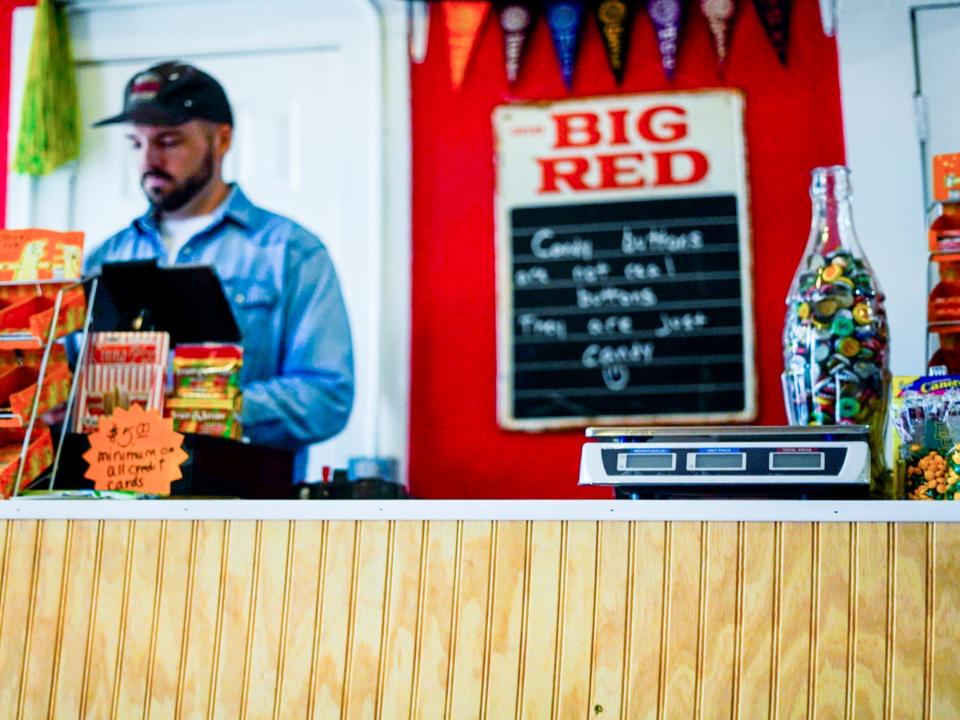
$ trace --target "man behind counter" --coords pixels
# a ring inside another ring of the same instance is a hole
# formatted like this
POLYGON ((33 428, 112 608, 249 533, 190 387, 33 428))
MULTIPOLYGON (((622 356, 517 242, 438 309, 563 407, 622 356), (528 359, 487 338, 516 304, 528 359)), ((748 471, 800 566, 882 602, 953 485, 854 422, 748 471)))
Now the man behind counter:
POLYGON ((140 180, 149 203, 148 211, 99 247, 87 261, 87 272, 111 262, 157 258, 160 264, 204 264, 216 268, 243 334, 244 364, 242 371, 244 432, 252 441, 294 450, 335 435, 345 426, 352 406, 354 390, 352 346, 347 315, 334 266, 320 239, 291 220, 253 205, 236 184, 226 184, 222 178, 222 160, 232 144, 233 116, 225 91, 215 79, 190 65, 167 61, 134 75, 125 88, 123 113, 97 122, 95 126, 126 123, 140 180))

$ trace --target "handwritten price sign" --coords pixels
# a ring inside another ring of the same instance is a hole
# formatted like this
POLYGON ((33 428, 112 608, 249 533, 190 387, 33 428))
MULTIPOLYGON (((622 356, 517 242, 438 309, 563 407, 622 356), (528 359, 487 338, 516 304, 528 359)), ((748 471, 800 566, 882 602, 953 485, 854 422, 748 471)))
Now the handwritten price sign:
POLYGON ((169 495, 171 483, 183 477, 179 467, 189 457, 182 449, 183 435, 173 431, 172 418, 163 418, 157 410, 145 410, 135 403, 129 410, 117 408, 112 415, 102 417, 97 431, 89 436, 91 447, 83 456, 90 466, 84 476, 94 481, 96 489, 111 490, 131 490, 145 493, 169 495))

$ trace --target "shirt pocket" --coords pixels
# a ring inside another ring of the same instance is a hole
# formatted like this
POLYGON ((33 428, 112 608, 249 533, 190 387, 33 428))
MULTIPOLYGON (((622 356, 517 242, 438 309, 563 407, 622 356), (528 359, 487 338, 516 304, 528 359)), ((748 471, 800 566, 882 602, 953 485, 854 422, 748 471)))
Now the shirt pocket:
POLYGON ((252 339, 256 336, 272 336, 273 320, 279 298, 279 292, 271 282, 238 277, 225 279, 224 284, 237 321, 245 340, 252 339))

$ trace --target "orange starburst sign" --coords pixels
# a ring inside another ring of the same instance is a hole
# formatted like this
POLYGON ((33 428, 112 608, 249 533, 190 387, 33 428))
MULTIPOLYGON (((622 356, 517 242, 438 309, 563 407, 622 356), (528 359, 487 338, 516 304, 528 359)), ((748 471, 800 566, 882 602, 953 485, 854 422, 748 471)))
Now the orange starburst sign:
POLYGON ((171 483, 182 477, 180 466, 189 457, 182 449, 183 435, 174 431, 171 418, 163 418, 157 410, 145 410, 135 403, 129 410, 117 408, 112 415, 101 417, 98 430, 89 436, 91 447, 83 456, 90 466, 84 476, 94 481, 96 490, 125 490, 169 496, 171 483))

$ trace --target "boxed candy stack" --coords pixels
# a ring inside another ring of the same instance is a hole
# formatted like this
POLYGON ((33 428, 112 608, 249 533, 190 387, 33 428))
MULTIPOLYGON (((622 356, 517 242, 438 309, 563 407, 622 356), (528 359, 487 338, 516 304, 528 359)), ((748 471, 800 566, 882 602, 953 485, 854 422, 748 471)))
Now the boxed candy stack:
POLYGON ((907 499, 920 500, 960 500, 960 391, 960 376, 952 375, 899 377, 894 380, 891 418, 896 431, 894 446, 898 495, 907 499))
POLYGON ((240 345, 207 343, 201 344, 180 345, 175 348, 173 360, 173 392, 166 402, 166 414, 173 419, 174 430, 178 432, 210 435, 238 440, 243 436, 240 415, 242 408, 242 394, 240 390, 240 374, 243 356, 240 345))

